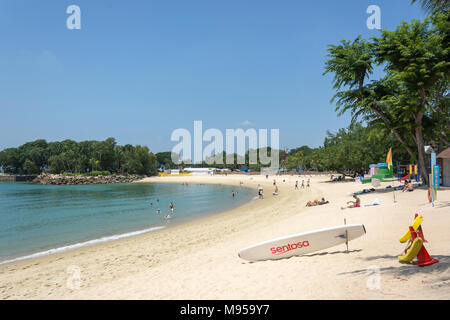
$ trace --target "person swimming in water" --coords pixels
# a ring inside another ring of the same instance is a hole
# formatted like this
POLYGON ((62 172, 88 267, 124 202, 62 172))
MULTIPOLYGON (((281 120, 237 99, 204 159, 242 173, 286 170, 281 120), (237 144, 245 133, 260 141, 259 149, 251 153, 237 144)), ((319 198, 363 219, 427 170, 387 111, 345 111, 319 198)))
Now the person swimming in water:
POLYGON ((170 202, 169 207, 169 208, 171 211, 172 213, 174 210, 174 206, 172 202, 170 202))

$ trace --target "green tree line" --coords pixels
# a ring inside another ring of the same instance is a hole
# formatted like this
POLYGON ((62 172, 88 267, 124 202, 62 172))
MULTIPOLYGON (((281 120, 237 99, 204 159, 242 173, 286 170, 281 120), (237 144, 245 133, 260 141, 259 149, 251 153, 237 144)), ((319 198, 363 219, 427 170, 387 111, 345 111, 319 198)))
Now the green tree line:
POLYGON ((0 152, 0 165, 6 173, 19 174, 38 174, 44 171, 57 174, 66 173, 77 173, 84 174, 101 173, 106 174, 113 173, 154 175, 157 171, 158 163, 155 155, 149 151, 148 147, 144 146, 133 146, 129 144, 122 146, 116 144, 115 138, 109 138, 104 141, 86 141, 78 142, 71 140, 66 140, 59 142, 48 142, 44 140, 38 140, 26 143, 16 148, 9 148, 0 152))
POLYGON ((389 148, 392 148, 394 162, 400 162, 403 164, 412 164, 414 161, 407 152, 402 149, 400 144, 391 133, 376 131, 359 123, 355 123, 344 129, 340 129, 335 133, 327 132, 323 145, 317 148, 310 148, 305 146, 291 150, 287 159, 286 169, 295 169, 299 168, 307 170, 328 171, 332 171, 351 176, 361 175, 369 170, 369 165, 385 161, 389 148))
POLYGON ((156 153, 158 161, 167 169, 181 169, 187 167, 214 167, 220 169, 240 170, 246 168, 258 172, 261 168, 270 166, 261 162, 259 156, 259 150, 270 157, 272 152, 278 152, 278 167, 286 171, 297 171, 301 170, 314 171, 332 171, 347 175, 354 176, 363 174, 369 170, 369 165, 385 161, 389 148, 392 148, 394 161, 404 164, 414 164, 414 159, 405 151, 392 133, 386 130, 380 130, 368 127, 360 123, 354 123, 347 128, 341 129, 334 133, 328 132, 322 145, 316 148, 312 148, 308 146, 303 146, 289 150, 286 158, 284 150, 260 149, 247 151, 245 155, 220 153, 216 159, 220 158, 222 163, 213 162, 214 157, 210 157, 205 161, 196 164, 174 163, 170 152, 156 153), (258 155, 256 163, 252 163, 250 155, 252 151, 258 155), (227 161, 227 157, 231 157, 232 161, 227 161), (238 158, 242 163, 238 164, 238 158))

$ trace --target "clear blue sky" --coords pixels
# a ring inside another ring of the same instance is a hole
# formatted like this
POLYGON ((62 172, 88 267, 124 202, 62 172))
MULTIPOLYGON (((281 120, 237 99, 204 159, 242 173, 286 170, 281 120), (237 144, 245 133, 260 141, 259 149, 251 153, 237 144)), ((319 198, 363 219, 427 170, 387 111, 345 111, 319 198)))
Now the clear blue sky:
POLYGON ((382 28, 393 29, 404 20, 426 16, 418 5, 410 6, 410 0, 347 0, 343 1, 257 0, 192 0, 162 1, 42 0, 38 1, 0 0, 0 150, 40 138, 52 141, 67 139, 82 140, 100 140, 114 136, 120 145, 128 143, 146 145, 154 152, 168 151, 176 144, 170 141, 170 133, 177 128, 192 129, 194 120, 203 120, 204 128, 238 128, 247 119, 254 128, 280 128, 280 146, 296 147, 303 145, 317 146, 322 143, 327 129, 334 131, 349 124, 349 116, 337 117, 330 100, 333 94, 330 75, 322 76, 327 46, 343 39, 352 40, 360 34, 366 37, 379 35, 379 31, 366 29, 367 6, 374 4, 380 6, 382 28), (67 30, 66 25, 66 7, 76 3, 81 9, 81 30, 67 30))

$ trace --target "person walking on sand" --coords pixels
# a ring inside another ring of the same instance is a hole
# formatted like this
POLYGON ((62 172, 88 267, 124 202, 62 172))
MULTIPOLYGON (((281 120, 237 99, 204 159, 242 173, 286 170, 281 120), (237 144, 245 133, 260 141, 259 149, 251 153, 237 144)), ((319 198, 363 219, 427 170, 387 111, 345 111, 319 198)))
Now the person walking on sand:
POLYGON ((310 187, 310 180, 308 177, 307 183, 307 187, 310 187))
POLYGON ((278 195, 278 186, 275 186, 275 191, 274 189, 273 195, 278 195))
POLYGON ((302 182, 301 188, 303 188, 304 190, 305 186, 304 181, 303 179, 302 182))
POLYGON ((351 205, 347 206, 348 207, 341 207, 341 210, 343 210, 347 208, 353 208, 360 207, 360 202, 361 202, 360 198, 356 195, 353 195, 353 198, 357 201, 350 201, 346 203, 351 205))
POLYGON ((300 189, 298 187, 298 181, 296 181, 295 186, 295 190, 296 190, 300 189))

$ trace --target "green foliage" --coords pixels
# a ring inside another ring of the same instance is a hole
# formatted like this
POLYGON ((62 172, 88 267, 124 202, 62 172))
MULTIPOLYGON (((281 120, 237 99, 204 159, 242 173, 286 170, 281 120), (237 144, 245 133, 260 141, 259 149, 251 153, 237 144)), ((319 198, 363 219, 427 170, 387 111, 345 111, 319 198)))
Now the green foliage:
POLYGON ((149 151, 147 147, 127 145, 125 146, 118 146, 114 138, 109 138, 104 141, 88 141, 76 142, 72 140, 66 140, 59 142, 52 142, 48 143, 44 140, 37 140, 33 142, 26 143, 18 148, 12 148, 6 149, 0 152, 0 165, 4 168, 5 172, 20 174, 24 173, 35 174, 45 171, 61 174, 104 175, 108 175, 112 173, 120 173, 154 175, 156 174, 157 161, 155 155, 149 151))
POLYGON ((361 89, 366 78, 372 73, 374 61, 373 50, 373 45, 366 40, 358 36, 353 42, 342 40, 339 45, 329 45, 328 52, 329 59, 326 61, 324 74, 330 73, 334 73, 333 86, 334 89, 339 90, 344 86, 352 89, 356 88, 361 89))
POLYGON ((97 176, 101 175, 106 176, 111 175, 111 172, 107 171, 91 171, 93 172, 89 172, 86 174, 84 175, 93 176, 97 176))
POLYGON ((417 0, 412 0, 411 3, 412 4, 419 2, 423 9, 431 13, 445 12, 449 10, 450 8, 450 1, 448 0, 421 0, 415 1, 417 0))
POLYGON ((162 166, 167 169, 176 168, 177 168, 177 166, 172 160, 172 153, 170 152, 160 152, 155 154, 159 166, 162 166))
POLYGON ((414 19, 411 23, 404 22, 394 31, 383 30, 381 36, 367 41, 358 37, 354 42, 342 41, 340 45, 328 47, 328 60, 325 65, 325 73, 334 73, 333 86, 338 92, 333 96, 339 116, 350 111, 353 123, 363 120, 370 129, 392 134, 410 156, 418 160, 424 181, 428 180, 423 145, 428 144, 437 146, 437 150, 447 147, 450 135, 449 124, 449 77, 450 71, 449 24, 449 12, 426 18, 423 22, 414 19), (375 63, 384 67, 385 75, 380 79, 367 83, 368 77, 375 63))

